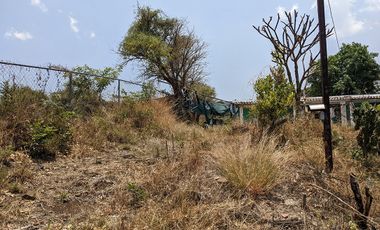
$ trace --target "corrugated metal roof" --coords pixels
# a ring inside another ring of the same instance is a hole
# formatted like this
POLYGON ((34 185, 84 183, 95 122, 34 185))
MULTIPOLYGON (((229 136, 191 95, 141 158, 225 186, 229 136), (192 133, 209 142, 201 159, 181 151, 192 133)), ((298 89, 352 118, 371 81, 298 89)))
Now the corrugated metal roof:
POLYGON ((234 101, 233 103, 236 105, 252 105, 255 103, 252 101, 234 101))
MULTIPOLYGON (((330 103, 335 104, 339 104, 340 102, 351 101, 355 102, 356 101, 360 102, 361 101, 376 101, 380 102, 380 94, 370 94, 366 95, 350 95, 334 96, 330 96, 330 103)), ((322 97, 304 97, 300 100, 306 104, 321 104, 323 100, 322 97)))

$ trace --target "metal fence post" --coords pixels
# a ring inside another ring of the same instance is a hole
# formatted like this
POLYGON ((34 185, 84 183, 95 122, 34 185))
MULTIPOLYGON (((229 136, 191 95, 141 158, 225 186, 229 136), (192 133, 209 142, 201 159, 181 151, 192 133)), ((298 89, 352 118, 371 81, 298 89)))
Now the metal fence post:
POLYGON ((121 101, 121 90, 120 83, 120 79, 116 80, 118 81, 118 103, 122 102, 121 101))
POLYGON ((72 78, 72 73, 69 73, 69 79, 68 88, 69 92, 67 93, 69 93, 68 98, 69 96, 69 103, 71 107, 72 103, 73 95, 72 78))

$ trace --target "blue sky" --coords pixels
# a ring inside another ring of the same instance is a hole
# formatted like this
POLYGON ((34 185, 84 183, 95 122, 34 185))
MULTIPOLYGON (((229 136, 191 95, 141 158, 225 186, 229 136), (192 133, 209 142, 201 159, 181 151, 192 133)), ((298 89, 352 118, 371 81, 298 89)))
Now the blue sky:
MULTIPOLYGON (((58 64, 69 67, 87 64, 95 68, 102 68, 108 66, 114 66, 121 61, 116 51, 122 39, 134 19, 137 1, 133 0, 115 0, 109 1, 99 0, 0 0, 0 60, 10 61, 45 66, 49 64, 58 64)), ((316 17, 315 0, 292 1, 278 0, 257 1, 247 0, 238 1, 214 0, 156 0, 152 1, 140 0, 139 4, 161 9, 169 16, 185 19, 198 36, 208 44, 208 54, 207 61, 208 83, 216 88, 219 97, 230 100, 247 100, 254 97, 251 84, 261 73, 266 73, 271 62, 270 55, 271 46, 265 39, 259 36, 252 26, 260 24, 261 20, 284 10, 297 9, 302 13, 306 13, 316 17)), ((369 45, 371 51, 380 53, 380 0, 331 0, 333 10, 340 42, 348 43, 354 41, 369 45)), ((136 67, 128 65, 121 78, 135 80, 137 76, 136 67)), ((334 38, 330 38, 328 46, 330 55, 337 52, 337 46, 334 38)), ((327 11, 327 22, 332 23, 327 11)))

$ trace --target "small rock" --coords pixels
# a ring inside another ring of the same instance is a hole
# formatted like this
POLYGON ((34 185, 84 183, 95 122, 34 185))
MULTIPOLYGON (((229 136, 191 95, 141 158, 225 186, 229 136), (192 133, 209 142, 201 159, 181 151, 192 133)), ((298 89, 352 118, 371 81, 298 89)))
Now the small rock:
POLYGON ((292 199, 287 199, 284 201, 285 205, 291 206, 295 206, 299 203, 298 202, 292 199))
POLYGON ((226 178, 218 176, 214 177, 215 180, 220 183, 227 183, 228 181, 226 178))
POLYGON ((280 215, 282 216, 281 217, 285 219, 287 219, 289 216, 289 214, 284 213, 280 215))

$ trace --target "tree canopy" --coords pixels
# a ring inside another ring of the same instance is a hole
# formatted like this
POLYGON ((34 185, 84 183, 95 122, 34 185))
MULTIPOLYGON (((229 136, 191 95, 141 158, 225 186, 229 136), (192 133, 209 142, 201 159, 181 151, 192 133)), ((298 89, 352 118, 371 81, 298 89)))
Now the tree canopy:
POLYGON ((193 85, 191 89, 191 90, 195 92, 201 97, 216 97, 216 92, 215 88, 210 86, 207 84, 203 82, 198 82, 194 84, 193 85))
POLYGON ((260 125, 266 126, 273 127, 276 121, 288 115, 292 107, 294 100, 293 85, 289 83, 285 76, 284 69, 280 67, 281 68, 272 68, 271 73, 263 78, 259 78, 254 84, 254 90, 257 95, 257 99, 252 109, 252 115, 259 120, 260 125))
POLYGON ((205 76, 204 68, 205 64, 204 60, 206 56, 206 47, 205 43, 195 36, 194 32, 189 30, 186 26, 186 22, 176 18, 171 18, 167 16, 160 10, 154 10, 148 7, 138 7, 136 18, 119 47, 119 51, 125 62, 137 61, 140 65, 141 75, 146 78, 163 81, 169 84, 172 88, 174 96, 180 98, 182 89, 190 89, 193 84, 201 82, 205 76))
MULTIPOLYGON (((343 45, 338 53, 329 57, 328 61, 329 65, 329 69, 330 89, 331 95, 344 95, 367 94, 376 93, 377 90, 374 82, 380 79, 380 68, 375 59, 378 55, 377 53, 373 53, 368 50, 368 46, 353 42, 352 44, 343 44, 343 45)), ((309 80, 309 86, 306 93, 310 96, 321 96, 321 74, 319 66, 318 64, 312 73, 312 74, 309 80)))

